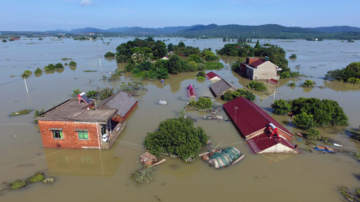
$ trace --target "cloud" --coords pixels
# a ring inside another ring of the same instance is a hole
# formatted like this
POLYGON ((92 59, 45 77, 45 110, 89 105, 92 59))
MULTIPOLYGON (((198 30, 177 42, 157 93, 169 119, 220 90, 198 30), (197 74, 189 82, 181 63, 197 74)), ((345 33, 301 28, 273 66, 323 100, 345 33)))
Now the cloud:
POLYGON ((83 6, 90 6, 94 4, 91 0, 81 0, 80 5, 83 6))

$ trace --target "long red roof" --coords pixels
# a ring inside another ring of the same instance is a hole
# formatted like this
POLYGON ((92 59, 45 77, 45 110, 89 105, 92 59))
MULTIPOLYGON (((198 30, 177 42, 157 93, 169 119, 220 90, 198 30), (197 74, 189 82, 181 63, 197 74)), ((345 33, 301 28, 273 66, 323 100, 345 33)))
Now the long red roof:
POLYGON ((215 73, 211 71, 212 72, 210 72, 206 74, 206 78, 209 80, 215 77, 219 77, 221 80, 221 77, 215 73))
MULTIPOLYGON (((292 144, 285 139, 280 137, 280 139, 277 139, 277 137, 273 137, 270 139, 271 138, 267 135, 263 133, 246 141, 254 153, 258 153, 271 147, 278 144, 281 144, 291 149, 295 150, 295 149, 292 144)), ((281 152, 280 150, 279 152, 281 152)))
POLYGON ((230 117, 237 127, 245 137, 268 126, 270 122, 289 135, 293 136, 289 131, 270 116, 263 110, 255 104, 245 98, 240 96, 240 97, 228 102, 223 105, 224 108, 227 112, 230 117), (236 119, 235 117, 236 114, 236 119))

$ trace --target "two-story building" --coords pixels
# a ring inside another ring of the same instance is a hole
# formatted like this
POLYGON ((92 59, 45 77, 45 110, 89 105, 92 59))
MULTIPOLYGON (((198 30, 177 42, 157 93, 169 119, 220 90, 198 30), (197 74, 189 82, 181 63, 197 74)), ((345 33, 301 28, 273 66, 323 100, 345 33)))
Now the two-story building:
POLYGON ((246 62, 242 62, 240 65, 240 74, 252 80, 262 80, 279 79, 278 72, 279 71, 281 71, 281 68, 280 68, 271 62, 266 58, 264 59, 253 57, 248 57, 247 59, 246 57, 246 62))

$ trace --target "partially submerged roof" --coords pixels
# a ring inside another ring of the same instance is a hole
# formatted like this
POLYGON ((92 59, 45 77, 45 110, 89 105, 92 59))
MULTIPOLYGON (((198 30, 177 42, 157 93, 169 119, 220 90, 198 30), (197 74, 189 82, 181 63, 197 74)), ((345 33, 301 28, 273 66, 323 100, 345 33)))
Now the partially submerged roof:
POLYGON ((270 138, 269 136, 263 133, 259 135, 246 141, 254 153, 270 152, 271 153, 297 153, 297 151, 292 144, 285 139, 281 137, 279 139, 275 137, 270 138), (274 145, 275 146, 277 147, 275 149, 274 145))
POLYGON ((221 79, 221 77, 215 73, 211 71, 212 72, 210 72, 206 74, 206 78, 209 80, 215 77, 217 77, 221 79))
POLYGON ((156 156, 153 155, 148 152, 146 152, 139 157, 144 160, 150 162, 148 161, 152 161, 156 159, 156 156))
POLYGON ((250 66, 255 67, 255 68, 266 62, 268 62, 262 59, 259 59, 255 61, 250 64, 250 66))
POLYGON ((118 114, 123 117, 125 117, 125 116, 138 101, 137 99, 125 92, 121 91, 116 94, 106 99, 101 103, 98 106, 98 108, 114 108, 118 110, 117 114, 118 114))
POLYGON ((233 86, 224 80, 223 79, 218 81, 217 82, 210 85, 210 88, 216 96, 220 95, 223 92, 227 90, 228 90, 233 87, 233 86))
POLYGON ((110 118, 114 116, 118 110, 116 109, 88 109, 88 104, 83 102, 79 103, 77 99, 70 99, 54 107, 49 110, 44 112, 41 116, 36 118, 37 120, 44 121, 70 121, 91 122, 107 122, 110 118))
POLYGON ((245 137, 268 126, 270 122, 271 123, 292 137, 293 135, 284 127, 275 120, 263 110, 255 104, 245 98, 241 96, 237 98, 224 104, 223 106, 226 111, 237 127, 245 137))

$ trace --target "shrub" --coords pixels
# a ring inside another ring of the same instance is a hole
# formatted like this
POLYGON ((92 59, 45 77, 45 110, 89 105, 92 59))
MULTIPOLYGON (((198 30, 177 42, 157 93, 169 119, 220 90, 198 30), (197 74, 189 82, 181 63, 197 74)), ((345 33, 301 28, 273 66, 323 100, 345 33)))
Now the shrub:
POLYGON ((314 85, 313 81, 309 80, 306 80, 302 86, 305 87, 313 87, 314 85))
POLYGON ((32 75, 32 71, 29 70, 25 70, 23 74, 22 75, 23 78, 27 78, 32 75))
POLYGON ((103 100, 113 95, 114 93, 114 89, 112 88, 107 88, 109 87, 105 88, 99 91, 99 97, 102 101, 103 100))
POLYGON ((195 61, 191 61, 189 62, 190 68, 190 70, 193 71, 197 71, 198 69, 198 65, 195 61))
POLYGON ((42 72, 43 71, 39 68, 37 68, 34 73, 37 74, 41 74, 42 72))
POLYGON ((263 83, 255 81, 251 81, 248 86, 248 88, 253 89, 257 91, 266 91, 267 89, 267 88, 263 83))
POLYGON ((297 55, 295 54, 290 54, 292 55, 288 57, 291 59, 296 59, 297 57, 297 55))
POLYGON ((307 137, 308 140, 317 140, 321 138, 320 133, 318 130, 312 128, 308 130, 307 137))
POLYGON ((230 101, 236 98, 241 96, 247 99, 252 102, 256 101, 255 100, 255 95, 249 91, 242 89, 238 89, 235 91, 229 90, 225 92, 225 93, 222 97, 222 99, 226 101, 230 101))
POLYGON ((115 54, 111 52, 107 52, 104 56, 105 57, 115 57, 115 54))
POLYGON ((156 167, 152 166, 148 166, 140 170, 136 171, 132 173, 131 178, 133 180, 137 182, 135 183, 149 183, 149 182, 154 179, 151 176, 156 167))
POLYGON ((280 73, 280 77, 281 79, 286 78, 290 78, 291 76, 289 72, 287 71, 280 73))
POLYGON ((69 65, 72 66, 77 66, 77 63, 74 61, 70 61, 69 65))
POLYGON ((44 67, 45 72, 46 71, 50 71, 55 70, 55 66, 53 64, 49 64, 49 65, 44 67))
POLYGON ((2 42, 7 42, 7 40, 2 40, 2 42))
POLYGON ((213 103, 212 102, 210 98, 208 98, 200 97, 198 101, 196 101, 196 105, 195 106, 200 109, 209 109, 211 108, 213 103))
POLYGON ((64 67, 61 63, 57 63, 55 66, 55 69, 64 68, 64 67))
POLYGON ((207 144, 208 137, 202 127, 195 128, 192 119, 179 118, 167 119, 159 124, 158 130, 153 133, 148 133, 145 139, 144 144, 147 150, 152 154, 156 156, 160 156, 164 154, 168 154, 177 156, 184 160, 194 160, 200 149, 207 144))
POLYGON ((137 73, 138 73, 142 71, 140 69, 136 67, 137 68, 132 69, 132 73, 136 74, 137 73))
POLYGON ((197 77, 205 77, 206 75, 207 74, 203 71, 200 71, 197 73, 197 77))
POLYGON ((294 119, 294 123, 298 128, 303 129, 310 129, 314 124, 313 125, 314 120, 313 119, 313 115, 308 115, 307 113, 303 112, 303 113, 296 115, 294 119))
POLYGON ((211 51, 207 51, 204 53, 204 57, 203 58, 207 61, 214 61, 220 59, 215 55, 216 54, 211 51))
POLYGON ((190 61, 188 62, 193 61, 197 63, 203 63, 204 65, 204 60, 200 57, 197 55, 190 55, 188 61, 190 61))
POLYGON ((270 106, 273 108, 273 112, 274 114, 283 115, 287 113, 291 110, 291 107, 289 103, 282 99, 278 100, 275 100, 273 104, 270 106))
POLYGON ((295 82, 291 82, 293 83, 289 83, 290 88, 291 87, 295 87, 296 86, 295 82))
POLYGON ((82 92, 78 89, 74 89, 72 95, 70 96, 75 97, 76 97, 82 92))
POLYGON ((92 98, 96 98, 98 94, 98 91, 94 90, 91 90, 87 92, 86 95, 87 97, 92 98))
POLYGON ((197 80, 202 81, 206 80, 205 79, 205 77, 197 77, 197 80))
POLYGON ((124 55, 119 55, 116 57, 117 63, 126 63, 128 59, 129 58, 124 55))

